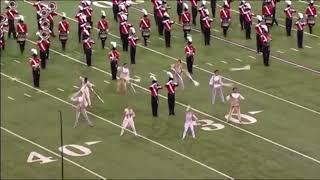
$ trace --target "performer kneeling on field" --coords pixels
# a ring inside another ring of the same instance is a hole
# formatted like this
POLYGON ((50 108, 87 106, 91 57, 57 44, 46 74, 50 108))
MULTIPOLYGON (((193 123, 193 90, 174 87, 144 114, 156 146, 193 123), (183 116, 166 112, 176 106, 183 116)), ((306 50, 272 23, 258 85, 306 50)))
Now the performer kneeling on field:
POLYGON ((185 139, 186 134, 189 129, 190 129, 192 136, 195 140, 196 136, 195 138, 194 123, 194 121, 197 121, 198 119, 194 113, 191 109, 191 106, 189 105, 186 110, 185 120, 184 129, 182 137, 182 139, 185 139))
POLYGON ((20 16, 19 23, 17 25, 17 41, 20 47, 20 52, 23 53, 25 48, 25 44, 28 33, 27 25, 28 24, 24 23, 24 18, 21 14, 20 16))
POLYGON ((127 63, 124 63, 122 67, 118 68, 120 69, 120 74, 119 78, 120 77, 117 83, 117 92, 120 92, 122 89, 124 93, 127 94, 127 89, 128 85, 130 82, 130 71, 128 67, 127 63))
POLYGON ((59 39, 61 42, 63 52, 64 51, 65 51, 69 33, 69 23, 66 19, 66 15, 63 11, 62 15, 62 19, 59 23, 58 29, 59 33, 59 39))
POLYGON ((227 122, 229 122, 233 114, 233 113, 237 113, 238 119, 240 124, 242 122, 241 119, 240 104, 240 100, 244 100, 244 97, 241 95, 236 87, 235 86, 232 90, 232 93, 226 97, 227 101, 230 101, 230 108, 229 113, 227 118, 227 122))
POLYGON ((32 69, 33 81, 34 87, 39 88, 40 86, 40 59, 38 58, 38 54, 36 49, 31 49, 32 56, 29 61, 30 64, 32 69))
POLYGON ((310 2, 306 10, 307 22, 307 23, 309 27, 309 31, 311 35, 313 33, 312 29, 315 24, 316 20, 315 20, 317 16, 317 10, 314 4, 314 0, 310 0, 310 2))
POLYGON ((116 49, 117 46, 116 42, 111 42, 112 48, 111 52, 109 52, 110 67, 111 67, 112 80, 116 80, 117 74, 118 65, 120 58, 120 54, 116 49))
POLYGON ((225 38, 227 36, 227 32, 230 25, 231 20, 231 16, 230 9, 226 1, 225 2, 225 3, 223 7, 220 11, 220 15, 221 27, 223 30, 223 34, 225 38))
POLYGON ((100 40, 101 40, 102 49, 104 49, 105 45, 105 40, 106 42, 108 31, 109 33, 108 21, 106 20, 106 16, 105 11, 102 10, 101 13, 102 13, 101 18, 98 23, 99 35, 100 40))
POLYGON ((303 48, 303 40, 304 28, 305 24, 304 20, 303 15, 302 13, 298 13, 298 19, 296 23, 295 23, 297 31, 297 40, 298 48, 303 48))
POLYGON ((168 102, 169 111, 169 115, 175 115, 174 109, 175 105, 175 96, 176 88, 178 85, 177 83, 173 82, 173 76, 171 72, 167 72, 168 76, 169 74, 169 79, 165 86, 166 86, 168 92, 167 96, 168 102))
POLYGON ((261 25, 261 27, 263 31, 262 35, 260 37, 262 50, 263 56, 263 62, 265 66, 269 66, 270 52, 271 47, 270 49, 271 34, 268 31, 268 27, 265 25, 261 25))
POLYGON ((148 14, 146 10, 144 9, 142 9, 143 14, 143 18, 140 21, 140 25, 139 23, 140 30, 142 34, 142 36, 144 40, 144 45, 147 46, 147 41, 150 37, 151 26, 151 22, 149 18, 148 19, 148 14))
POLYGON ((163 88, 158 84, 157 80, 154 76, 150 76, 151 80, 152 78, 152 83, 149 88, 151 95, 150 93, 151 97, 151 104, 153 117, 158 117, 158 103, 159 105, 158 92, 159 90, 163 88))
POLYGON ((87 110, 86 109, 88 105, 88 102, 85 93, 81 90, 78 91, 78 92, 74 94, 71 98, 72 101, 76 102, 76 119, 73 128, 76 128, 79 122, 80 115, 81 113, 87 122, 88 122, 89 126, 93 127, 93 123, 89 120, 89 118, 87 114, 87 110))
POLYGON ((131 128, 135 135, 136 136, 138 135, 136 131, 134 123, 135 113, 132 108, 128 107, 124 109, 123 119, 121 131, 120 136, 122 136, 123 135, 126 128, 128 128, 128 126, 131 128))
POLYGON ((215 102, 215 99, 217 95, 217 93, 219 93, 221 100, 224 103, 225 102, 223 92, 222 86, 223 86, 222 78, 220 74, 219 75, 219 70, 215 70, 214 73, 211 78, 209 82, 209 84, 212 88, 212 104, 216 103, 215 102))

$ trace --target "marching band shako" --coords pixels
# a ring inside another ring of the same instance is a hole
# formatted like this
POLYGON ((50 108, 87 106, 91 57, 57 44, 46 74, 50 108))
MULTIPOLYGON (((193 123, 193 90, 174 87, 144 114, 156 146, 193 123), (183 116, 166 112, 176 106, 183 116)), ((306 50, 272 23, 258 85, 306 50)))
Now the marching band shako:
POLYGON ((308 16, 307 19, 307 24, 311 25, 315 25, 315 17, 313 16, 308 16))
POLYGON ((26 33, 21 33, 19 32, 17 36, 17 41, 26 41, 26 33))
POLYGON ((150 36, 150 32, 149 28, 142 28, 142 36, 145 37, 149 37, 150 36))
POLYGON ((272 23, 272 17, 270 16, 266 16, 264 17, 266 25, 271 25, 272 23))
POLYGON ((183 24, 183 30, 186 31, 190 31, 191 30, 191 26, 190 23, 186 23, 188 24, 183 24))
POLYGON ((68 38, 68 33, 66 32, 60 32, 59 37, 60 40, 67 40, 68 38))
POLYGON ((221 26, 224 27, 229 27, 230 24, 229 19, 224 18, 223 20, 222 18, 221 26))
POLYGON ((107 38, 107 31, 105 30, 100 30, 99 33, 99 38, 107 38))

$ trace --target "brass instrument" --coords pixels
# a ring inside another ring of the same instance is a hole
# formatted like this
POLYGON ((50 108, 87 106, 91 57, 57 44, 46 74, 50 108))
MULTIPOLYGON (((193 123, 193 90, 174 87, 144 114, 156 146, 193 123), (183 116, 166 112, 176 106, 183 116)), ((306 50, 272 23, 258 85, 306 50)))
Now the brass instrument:
POLYGON ((17 7, 17 5, 15 1, 12 0, 8 2, 8 5, 10 9, 16 9, 17 7))
POLYGON ((56 11, 57 9, 57 4, 54 2, 49 2, 48 8, 49 6, 50 11, 56 11))
POLYGON ((42 29, 45 30, 49 30, 50 26, 50 21, 46 18, 41 18, 39 22, 42 29))

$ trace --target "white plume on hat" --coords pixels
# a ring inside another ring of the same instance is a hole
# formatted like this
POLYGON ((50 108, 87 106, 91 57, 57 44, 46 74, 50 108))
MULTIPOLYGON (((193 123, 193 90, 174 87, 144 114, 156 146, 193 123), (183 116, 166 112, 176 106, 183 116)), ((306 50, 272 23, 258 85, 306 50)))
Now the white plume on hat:
POLYGON ((251 9, 251 7, 250 3, 245 3, 245 6, 249 9, 251 9))
POLYGON ((77 7, 81 10, 85 9, 83 7, 83 6, 80 5, 77 7))
POLYGON ((204 0, 202 0, 202 4, 203 6, 206 5, 206 1, 204 0))
POLYGON ((31 52, 33 55, 37 55, 38 54, 36 49, 32 48, 31 51, 31 52))
POLYGON ((124 110, 125 113, 128 113, 129 111, 128 107, 127 109, 126 107, 124 110))
POLYGON ((62 17, 66 17, 66 13, 64 12, 62 12, 62 17))
POLYGON ((173 74, 170 72, 166 72, 169 77, 169 78, 173 78, 173 74))
POLYGON ((127 21, 127 15, 124 14, 123 17, 124 21, 127 21))
POLYGON ((91 0, 87 0, 86 3, 89 7, 91 4, 91 0))
POLYGON ((114 49, 115 48, 117 47, 117 43, 112 41, 110 43, 114 49))
POLYGON ((162 5, 162 1, 160 0, 157 1, 159 5, 162 5))
POLYGON ((257 15, 256 18, 259 20, 257 21, 262 21, 262 16, 261 15, 257 15))
POLYGON ((20 15, 19 18, 21 21, 24 21, 24 16, 20 15))
POLYGON ((166 11, 164 14, 164 17, 170 17, 168 13, 166 11))
POLYGON ((102 16, 106 16, 106 14, 104 10, 101 10, 101 12, 102 16))
POLYGON ((291 6, 292 4, 293 3, 289 0, 287 0, 286 3, 287 5, 291 6))
POLYGON ((266 32, 268 32, 268 28, 267 25, 261 25, 261 28, 266 32))
POLYGON ((314 0, 310 0, 310 3, 313 4, 314 2, 314 0))
POLYGON ((210 14, 208 9, 206 9, 204 10, 206 15, 209 15, 210 14))
POLYGON ((157 81, 156 77, 152 75, 150 77, 153 81, 157 81))
POLYGON ((131 33, 135 34, 135 32, 136 32, 134 27, 131 27, 130 29, 131 33))
POLYGON ((37 30, 36 35, 40 37, 40 35, 41 35, 39 31, 38 32, 37 30))
POLYGON ((142 9, 142 13, 145 15, 148 15, 148 13, 146 9, 142 9))
POLYGON ((224 3, 224 5, 229 6, 229 4, 227 0, 225 0, 224 3))
POLYGON ((192 42, 192 37, 190 36, 188 36, 187 39, 188 42, 192 42))
POLYGON ((298 15, 299 19, 303 19, 303 14, 302 13, 298 13, 298 15))
POLYGON ((188 4, 187 3, 183 3, 183 5, 184 9, 188 9, 188 4))

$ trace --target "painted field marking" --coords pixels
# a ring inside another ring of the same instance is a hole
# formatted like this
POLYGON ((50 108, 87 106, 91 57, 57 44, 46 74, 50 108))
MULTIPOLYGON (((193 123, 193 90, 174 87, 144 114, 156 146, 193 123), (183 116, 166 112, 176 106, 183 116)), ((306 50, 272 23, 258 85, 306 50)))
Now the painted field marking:
POLYGON ((225 64, 228 64, 228 62, 224 61, 219 61, 225 64))
MULTIPOLYGON (((1 126, 1 128, 4 132, 5 131, 10 134, 31 144, 48 152, 57 156, 57 157, 61 157, 61 155, 53 151, 49 150, 49 149, 34 142, 11 131, 12 130, 6 129, 7 128, 1 126)), ((106 180, 106 178, 91 170, 65 157, 63 157, 64 160, 69 162, 74 165, 92 174, 104 180, 106 180)))
POLYGON ((141 79, 141 77, 136 75, 134 77, 138 79, 141 79))
POLYGON ((160 37, 157 38, 160 40, 164 41, 166 40, 160 37))
POLYGON ((306 45, 305 46, 305 47, 311 49, 313 47, 306 45))
POLYGON ((31 98, 31 95, 30 95, 26 93, 24 93, 24 97, 25 96, 29 98, 31 98))
POLYGON ((19 64, 21 63, 21 62, 17 60, 12 60, 15 62, 19 64))
POLYGON ((300 50, 293 48, 289 48, 292 50, 298 52, 300 50))
POLYGON ((277 52, 282 54, 286 53, 284 52, 279 50, 277 52))
MULTIPOLYGON (((317 111, 306 107, 288 100, 282 98, 266 92, 247 85, 237 81, 231 79, 226 77, 222 77, 225 79, 234 83, 242 86, 252 90, 263 94, 274 98, 279 100, 301 108, 320 115, 320 112, 317 111)), ((140 46, 157 54, 159 54, 163 56, 173 60, 178 61, 178 59, 149 48, 148 47, 140 46)), ((295 65, 294 66, 306 69, 306 68, 311 71, 315 73, 320 74, 320 71, 311 69, 307 67, 295 63, 289 62, 288 63, 293 65, 295 65)), ((211 74, 213 74, 214 73, 206 69, 204 69, 200 67, 195 67, 195 68, 208 73, 211 74)), ((50 49, 50 50, 59 54, 62 56, 67 57, 71 57, 56 51, 52 49, 50 49)), ((249 50, 256 52, 256 50, 248 48, 248 47, 237 44, 240 46, 249 50)), ((75 22, 77 22, 77 21, 69 17, 66 17, 69 19, 75 22)), ((110 33, 109 33, 111 36, 119 38, 121 37, 119 37, 110 33)), ((36 44, 35 42, 27 39, 27 41, 32 42, 30 43, 36 44)), ((223 41, 225 41, 225 40, 218 37, 214 37, 223 41)), ((73 58, 72 59, 82 63, 82 62, 73 58)), ((185 64, 187 63, 185 61, 181 61, 185 64)), ((25 1, 26 2, 30 4, 32 4, 32 3, 25 1)), ((63 16, 62 15, 58 13, 59 16, 63 16)), ((233 42, 229 41, 231 42, 229 43, 235 43, 233 42)))
POLYGON ((248 56, 252 59, 256 59, 257 58, 250 55, 248 56))
POLYGON ((263 112, 263 110, 258 110, 260 111, 251 111, 247 113, 254 115, 255 114, 257 114, 263 112))
POLYGON ((77 89, 80 87, 74 85, 73 87, 77 89))
POLYGON ((110 84, 110 82, 106 80, 103 81, 105 82, 103 83, 110 84))
POLYGON ((64 92, 64 90, 60 88, 58 88, 56 89, 62 92, 64 92))
POLYGON ((221 32, 219 30, 215 29, 213 29, 213 31, 217 32, 221 32))
POLYGON ((242 62, 242 60, 238 58, 233 59, 240 62, 242 62))
POLYGON ((205 63, 206 65, 213 66, 213 64, 209 63, 205 63))
MULTIPOLYGON (((186 155, 172 149, 166 146, 148 138, 142 135, 138 134, 138 137, 140 137, 150 142, 166 149, 169 151, 174 153, 191 161, 206 168, 223 176, 230 179, 234 179, 234 178, 219 171, 209 166, 186 155)), ((28 84, 23 82, 23 81, 18 80, 15 82, 17 82, 25 86, 35 90, 39 91, 48 96, 59 101, 71 106, 74 108, 76 108, 76 106, 60 98, 48 93, 35 88, 32 86, 28 84)), ((107 119, 93 113, 89 111, 87 111, 87 113, 97 118, 115 126, 121 129, 122 127, 119 125, 107 119)), ((2 76, 4 76, 8 78, 10 78, 10 76, 1 72, 0 72, 2 76)), ((126 129, 125 130, 130 132, 130 133, 134 134, 134 132, 130 130, 126 129)), ((135 86, 143 88, 141 86, 134 84, 135 86)), ((110 73, 106 72, 106 74, 111 75, 110 73)), ((101 177, 105 179, 105 178, 101 176, 101 177)))
POLYGON ((8 99, 12 100, 13 102, 15 99, 9 96, 8 95, 8 99))
POLYGON ((180 38, 174 35, 171 37, 178 38, 180 38))
POLYGON ((92 145, 102 142, 100 141, 93 141, 89 142, 85 142, 85 144, 90 146, 91 145, 92 145))
POLYGON ((150 72, 149 71, 149 75, 152 76, 156 76, 156 74, 154 74, 150 72))

